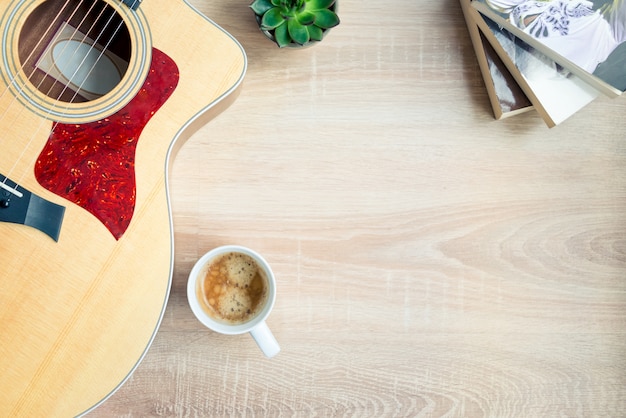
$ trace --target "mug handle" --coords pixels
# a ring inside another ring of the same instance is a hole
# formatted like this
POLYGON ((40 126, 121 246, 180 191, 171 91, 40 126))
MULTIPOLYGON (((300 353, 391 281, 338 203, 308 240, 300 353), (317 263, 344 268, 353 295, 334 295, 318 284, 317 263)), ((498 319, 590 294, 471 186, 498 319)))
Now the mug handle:
POLYGON ((280 347, 277 341, 270 330, 265 321, 263 321, 250 331, 250 333, 266 357, 271 358, 278 354, 280 351, 280 347))

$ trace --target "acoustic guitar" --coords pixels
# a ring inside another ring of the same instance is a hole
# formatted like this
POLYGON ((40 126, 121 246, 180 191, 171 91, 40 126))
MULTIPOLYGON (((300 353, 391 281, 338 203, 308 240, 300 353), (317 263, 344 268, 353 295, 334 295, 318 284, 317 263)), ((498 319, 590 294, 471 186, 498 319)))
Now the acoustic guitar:
POLYGON ((122 385, 141 361, 155 336, 166 307, 173 275, 173 233, 167 186, 169 165, 184 139, 233 101, 246 71, 246 56, 238 41, 182 0, 0 0, 0 33, 3 48, 0 63, 0 311, 0 417, 78 416, 93 409, 122 385))

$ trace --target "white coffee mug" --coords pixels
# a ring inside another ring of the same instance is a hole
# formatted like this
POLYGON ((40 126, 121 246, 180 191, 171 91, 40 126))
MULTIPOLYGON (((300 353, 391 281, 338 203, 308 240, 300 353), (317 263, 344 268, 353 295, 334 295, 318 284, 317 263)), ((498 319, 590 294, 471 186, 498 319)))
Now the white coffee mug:
POLYGON ((226 245, 211 250, 198 260, 189 274, 187 289, 187 296, 191 309, 200 322, 213 331, 223 334, 233 335, 237 334, 250 333, 266 357, 270 358, 279 353, 280 347, 267 325, 266 320, 274 306, 276 295, 276 282, 275 277, 267 261, 259 254, 248 248, 235 245, 226 245), (248 256, 255 260, 259 268, 262 269, 267 280, 268 294, 264 305, 257 314, 242 324, 230 324, 213 319, 202 306, 203 302, 198 299, 198 286, 200 280, 204 280, 210 263, 219 256, 228 253, 240 253, 248 256))

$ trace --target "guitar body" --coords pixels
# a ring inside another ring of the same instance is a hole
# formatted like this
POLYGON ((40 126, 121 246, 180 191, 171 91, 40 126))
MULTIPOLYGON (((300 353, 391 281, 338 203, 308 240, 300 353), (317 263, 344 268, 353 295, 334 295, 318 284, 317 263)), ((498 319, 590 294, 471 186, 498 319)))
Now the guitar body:
POLYGON ((183 140, 232 101, 246 71, 246 54, 233 38, 181 0, 145 0, 135 9, 119 0, 68 1, 74 6, 56 21, 65 0, 0 0, 2 52, 0 95, 0 253, 0 416, 76 416, 89 411, 113 393, 133 372, 151 344, 166 308, 173 272, 173 237, 167 187, 168 166, 183 140), (83 73, 77 78, 81 61, 98 63, 93 76, 83 73), (83 48, 86 43, 107 54, 103 64, 83 48), (113 27, 103 17, 113 15, 113 27), (70 53, 66 48, 82 43, 70 53))

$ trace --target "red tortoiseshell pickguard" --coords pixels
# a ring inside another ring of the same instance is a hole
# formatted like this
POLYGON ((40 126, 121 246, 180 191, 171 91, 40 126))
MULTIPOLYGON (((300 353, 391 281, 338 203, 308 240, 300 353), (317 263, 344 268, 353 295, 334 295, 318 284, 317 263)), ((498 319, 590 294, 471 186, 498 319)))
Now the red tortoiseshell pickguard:
POLYGON ((148 76, 138 94, 123 108, 114 114, 98 121, 82 124, 55 124, 47 142, 35 165, 35 176, 41 185, 52 192, 84 208, 101 221, 116 239, 120 239, 130 224, 134 211, 136 195, 135 169, 135 154, 137 143, 144 128, 150 119, 167 100, 176 88, 179 78, 178 68, 173 60, 161 51, 153 48, 152 60, 148 76))

